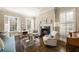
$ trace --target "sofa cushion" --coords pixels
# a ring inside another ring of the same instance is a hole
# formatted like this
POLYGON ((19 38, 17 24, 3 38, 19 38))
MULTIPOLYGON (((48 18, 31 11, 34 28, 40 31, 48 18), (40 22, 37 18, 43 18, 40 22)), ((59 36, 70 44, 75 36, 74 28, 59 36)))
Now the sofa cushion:
POLYGON ((50 35, 54 37, 52 38, 56 38, 57 31, 56 33, 56 31, 52 31, 50 35))

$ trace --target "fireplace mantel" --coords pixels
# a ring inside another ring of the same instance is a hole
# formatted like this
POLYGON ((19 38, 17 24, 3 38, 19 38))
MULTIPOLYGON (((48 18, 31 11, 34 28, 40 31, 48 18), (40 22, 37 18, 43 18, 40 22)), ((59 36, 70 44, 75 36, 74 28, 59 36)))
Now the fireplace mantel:
POLYGON ((40 24, 40 35, 41 33, 41 28, 48 27, 50 27, 50 35, 52 33, 53 29, 53 25, 51 24, 40 24))
POLYGON ((52 24, 51 24, 40 24, 41 27, 46 26, 54 27, 53 26, 52 24))

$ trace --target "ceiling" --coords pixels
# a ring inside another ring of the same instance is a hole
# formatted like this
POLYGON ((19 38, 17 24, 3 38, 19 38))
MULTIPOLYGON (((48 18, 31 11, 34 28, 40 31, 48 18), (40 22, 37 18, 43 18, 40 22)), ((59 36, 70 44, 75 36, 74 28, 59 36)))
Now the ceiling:
POLYGON ((5 7, 4 9, 8 10, 9 11, 15 12, 25 16, 38 16, 40 14, 52 9, 55 9, 52 7, 5 7))

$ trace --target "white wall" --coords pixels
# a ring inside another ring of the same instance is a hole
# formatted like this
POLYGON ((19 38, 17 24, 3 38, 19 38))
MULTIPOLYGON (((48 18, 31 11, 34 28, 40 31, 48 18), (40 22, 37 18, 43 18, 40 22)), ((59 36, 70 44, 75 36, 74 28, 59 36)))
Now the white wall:
POLYGON ((54 9, 52 9, 48 11, 39 15, 36 19, 37 19, 39 23, 37 24, 39 25, 36 25, 38 29, 38 30, 40 34, 40 25, 43 25, 46 24, 46 20, 47 20, 47 24, 53 25, 52 26, 52 32, 54 30, 54 26, 55 18, 55 13, 54 9), (41 21, 41 24, 40 23, 41 21))
POLYGON ((4 30, 4 18, 2 14, 1 13, 0 11, 0 32, 3 32, 4 30))
POLYGON ((4 27, 5 29, 4 24, 9 20, 5 20, 4 22, 5 16, 5 15, 10 16, 17 17, 18 18, 17 22, 18 22, 17 26, 18 24, 17 30, 18 32, 22 30, 21 25, 22 27, 21 22, 22 21, 25 19, 23 16, 13 12, 8 11, 4 9, 1 9, 0 12, 0 31, 3 32, 4 32, 4 27))

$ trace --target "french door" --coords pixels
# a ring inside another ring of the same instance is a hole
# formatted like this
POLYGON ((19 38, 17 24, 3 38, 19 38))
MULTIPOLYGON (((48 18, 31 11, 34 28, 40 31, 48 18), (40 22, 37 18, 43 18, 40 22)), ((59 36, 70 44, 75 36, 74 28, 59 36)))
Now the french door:
POLYGON ((62 40, 66 39, 67 35, 68 37, 69 32, 73 32, 76 31, 76 22, 75 13, 75 9, 69 9, 71 10, 66 10, 62 12, 60 12, 60 39, 62 40))

